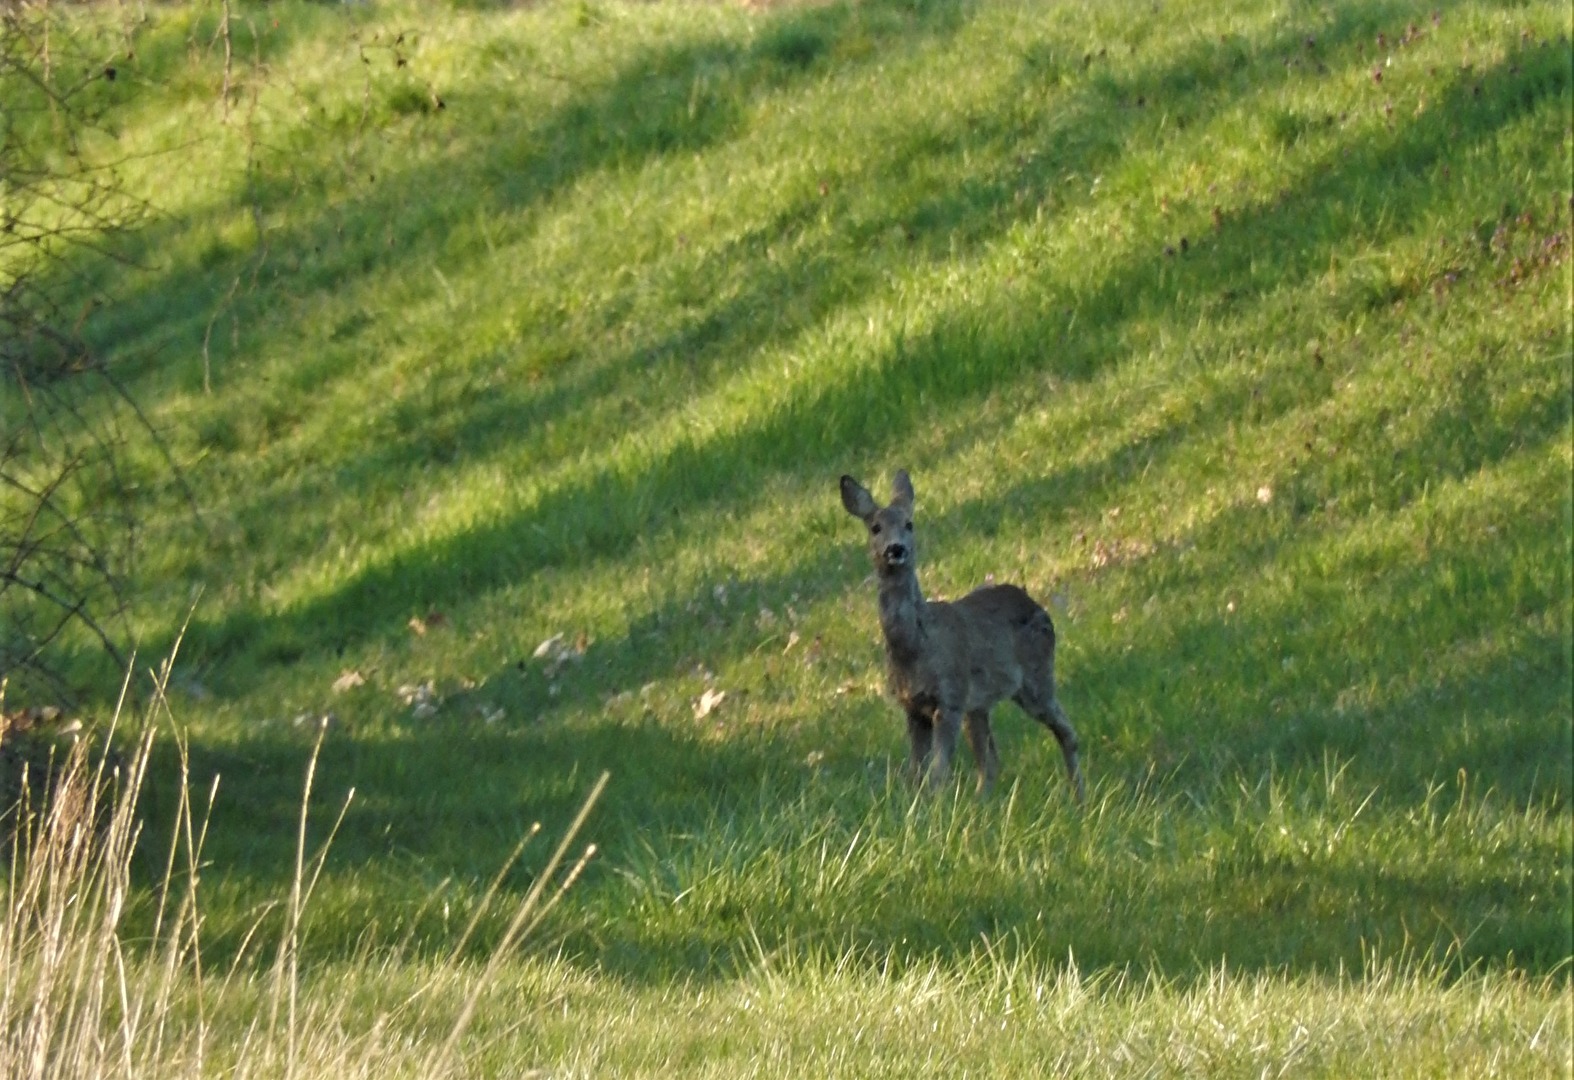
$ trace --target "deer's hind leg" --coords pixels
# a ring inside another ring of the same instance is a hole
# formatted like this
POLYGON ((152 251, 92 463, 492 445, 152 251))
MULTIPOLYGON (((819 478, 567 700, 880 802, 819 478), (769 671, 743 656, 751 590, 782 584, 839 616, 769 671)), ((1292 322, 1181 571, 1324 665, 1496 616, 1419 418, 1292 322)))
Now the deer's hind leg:
POLYGON ((934 734, 934 724, 931 716, 921 712, 909 711, 907 715, 908 734, 910 743, 909 771, 914 782, 922 781, 928 768, 933 746, 934 734))
POLYGON ((1014 699, 1030 716, 1047 727, 1054 735, 1061 748, 1069 778, 1077 801, 1082 802, 1085 794, 1083 777, 1080 768, 1078 738, 1055 694, 1052 674, 1039 686, 1025 687, 1014 699))
POLYGON ((979 776, 977 789, 980 794, 986 794, 992 790, 999 771, 999 759, 996 741, 991 729, 989 710, 984 709, 968 712, 965 717, 967 736, 973 752, 979 776))

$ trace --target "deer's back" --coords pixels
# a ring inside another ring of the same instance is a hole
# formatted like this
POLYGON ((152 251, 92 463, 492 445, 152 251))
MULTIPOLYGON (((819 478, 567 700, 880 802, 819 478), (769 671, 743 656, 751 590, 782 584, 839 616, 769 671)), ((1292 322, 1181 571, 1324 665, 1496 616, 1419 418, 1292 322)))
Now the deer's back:
POLYGON ((1022 589, 1012 585, 985 586, 953 602, 933 602, 928 605, 926 631, 930 646, 921 662, 913 668, 893 664, 893 681, 902 699, 931 699, 965 709, 985 708, 999 700, 1014 696, 1023 685, 1024 677, 1049 665, 1054 649, 1054 633, 1048 614, 1022 589))
POLYGON ((1009 644, 1011 651, 1023 665, 1039 665, 1052 656, 1055 644, 1054 628, 1048 613, 1024 590, 1018 586, 1006 584, 981 587, 954 602, 952 606, 976 636, 987 636, 1009 644))

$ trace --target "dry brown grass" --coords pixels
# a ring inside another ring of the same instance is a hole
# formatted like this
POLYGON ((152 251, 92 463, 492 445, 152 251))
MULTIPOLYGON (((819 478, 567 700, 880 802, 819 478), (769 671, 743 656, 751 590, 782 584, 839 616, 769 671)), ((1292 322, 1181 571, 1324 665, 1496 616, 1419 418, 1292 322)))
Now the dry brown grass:
MULTIPOLYGON (((164 696, 169 665, 155 676, 152 704, 130 738, 120 737, 125 694, 110 729, 97 739, 77 738, 55 759, 46 777, 31 769, 22 778, 21 796, 5 818, 10 855, 5 903, 0 909, 0 1075, 12 1080, 228 1076, 450 1076, 464 1066, 464 1039, 482 995, 504 962, 557 904, 594 852, 593 845, 568 866, 570 846, 607 781, 603 775, 532 888, 514 910, 490 959, 478 970, 457 958, 498 893, 497 882, 461 937, 448 964, 423 968, 422 985, 371 1011, 326 979, 313 982, 301 963, 302 920, 338 822, 314 851, 309 846, 307 813, 322 735, 307 760, 294 870, 287 896, 258 916, 237 958, 217 973, 203 965, 201 898, 204 842, 218 783, 192 797, 185 749, 164 696), (180 750, 179 804, 155 886, 134 883, 133 861, 147 861, 157 845, 143 834, 142 805, 157 731, 173 730, 180 750), (265 955, 272 927, 279 927, 271 958, 265 955)), ((499 873, 499 881, 537 831, 531 830, 499 873)))

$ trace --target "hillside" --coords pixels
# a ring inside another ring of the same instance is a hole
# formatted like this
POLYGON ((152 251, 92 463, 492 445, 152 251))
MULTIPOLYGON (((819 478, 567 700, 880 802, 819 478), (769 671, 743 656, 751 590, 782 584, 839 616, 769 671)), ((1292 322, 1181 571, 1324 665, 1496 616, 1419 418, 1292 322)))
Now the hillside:
MULTIPOLYGON (((1505 1055, 1522 1075, 1567 1068, 1574 857, 1574 458, 1570 22, 1562 4, 932 3, 916 0, 749 6, 583 2, 526 6, 239 4, 223 36, 220 5, 105 6, 71 16, 121 59, 102 93, 123 174, 156 213, 116 243, 120 262, 81 259, 82 333, 116 369, 163 439, 142 451, 134 634, 144 666, 180 645, 169 704, 182 739, 160 742, 149 806, 157 836, 175 814, 177 741, 197 792, 221 778, 204 851, 206 953, 231 958, 294 874, 300 796, 312 740, 328 718, 310 809, 319 840, 355 789, 312 898, 303 953, 310 980, 352 979, 365 1002, 343 1025, 359 1031, 445 955, 532 821, 559 835, 602 770, 612 778, 583 835, 599 853, 484 1004, 472 1065, 521 1060, 566 1073, 1013 1072, 1058 1059, 1068 1074, 1306 1072, 1469 1073, 1505 1055), (861 535, 835 491, 845 471, 883 495, 899 467, 914 475, 926 589, 953 597, 987 578, 1024 584, 1055 616, 1063 700, 1083 739, 1088 807, 1070 804, 1053 740, 1010 706, 998 711, 1002 790, 916 799, 902 778, 903 723, 883 694, 874 592, 861 535), (944 1051, 900 1009, 930 1001, 944 1051)), ((108 714, 117 685, 83 644, 77 687, 108 714)), ((502 891, 522 895, 549 853, 538 840, 502 891)), ((504 932, 489 914, 465 954, 478 961, 504 932)))

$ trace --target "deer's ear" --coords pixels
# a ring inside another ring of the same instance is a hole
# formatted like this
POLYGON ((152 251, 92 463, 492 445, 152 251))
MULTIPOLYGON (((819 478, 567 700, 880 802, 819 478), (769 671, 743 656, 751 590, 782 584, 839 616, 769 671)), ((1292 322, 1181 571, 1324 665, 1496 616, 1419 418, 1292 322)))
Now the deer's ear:
POLYGON ((913 505, 915 496, 909 475, 906 470, 899 470, 895 475, 893 481, 893 505, 899 505, 910 511, 913 505))
POLYGON ((851 476, 843 475, 840 480, 840 487, 842 504, 849 514, 867 522, 878 512, 878 507, 870 493, 851 476))

